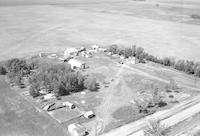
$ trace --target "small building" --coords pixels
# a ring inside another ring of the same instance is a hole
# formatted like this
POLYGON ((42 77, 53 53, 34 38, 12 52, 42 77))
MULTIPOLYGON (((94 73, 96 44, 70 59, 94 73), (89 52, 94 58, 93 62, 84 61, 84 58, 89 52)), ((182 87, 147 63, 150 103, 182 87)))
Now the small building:
POLYGON ((62 103, 64 104, 63 105, 69 108, 70 109, 72 109, 76 108, 75 104, 71 103, 67 101, 62 103))
POLYGON ((57 55, 55 54, 51 54, 46 57, 50 58, 57 58, 57 55))
POLYGON ((58 60, 62 61, 66 60, 64 58, 60 57, 59 56, 58 60))
POLYGON ((82 56, 88 58, 92 57, 92 53, 88 51, 83 51, 79 54, 82 56))
POLYGON ((68 129, 69 133, 73 136, 85 136, 89 134, 86 128, 78 123, 72 123, 74 124, 70 124, 68 127, 68 129))
POLYGON ((54 94, 52 93, 50 93, 43 96, 44 101, 45 100, 47 100, 51 99, 56 98, 54 94))
POLYGON ((84 113, 83 112, 83 116, 88 119, 90 119, 94 117, 95 117, 95 115, 93 111, 88 111, 84 113))
POLYGON ((108 52, 108 55, 112 55, 112 52, 108 52))
POLYGON ((99 48, 99 46, 97 45, 93 45, 91 46, 93 50, 98 50, 99 48))
POLYGON ((126 59, 126 62, 132 64, 136 64, 136 58, 134 57, 128 57, 130 58, 126 59))
POLYGON ((24 91, 26 92, 22 92, 22 95, 26 96, 30 96, 30 95, 29 91, 24 91))
POLYGON ((121 59, 125 59, 125 57, 121 55, 120 58, 121 59))
POLYGON ((84 62, 74 59, 70 59, 68 62, 68 64, 70 64, 72 69, 79 68, 85 69, 86 68, 86 64, 84 62))
POLYGON ((107 52, 107 49, 105 48, 99 48, 99 51, 106 52, 107 52))
POLYGON ((70 49, 66 49, 64 52, 64 58, 67 58, 71 56, 77 56, 79 51, 79 49, 75 48, 68 48, 70 49))
POLYGON ((49 92, 45 89, 42 89, 38 92, 42 95, 47 95, 48 93, 49 92))
POLYGON ((48 104, 42 108, 46 111, 51 111, 50 108, 54 105, 56 104, 54 103, 50 103, 52 104, 48 104))

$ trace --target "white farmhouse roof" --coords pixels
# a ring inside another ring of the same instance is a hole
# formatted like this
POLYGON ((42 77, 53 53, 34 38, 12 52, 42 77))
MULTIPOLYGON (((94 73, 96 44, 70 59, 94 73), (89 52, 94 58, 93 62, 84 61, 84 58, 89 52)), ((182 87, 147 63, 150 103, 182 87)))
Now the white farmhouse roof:
POLYGON ((44 95, 44 100, 46 100, 50 99, 55 98, 55 95, 51 93, 44 95))
POLYGON ((72 68, 76 67, 81 68, 85 63, 76 59, 71 59, 67 62, 71 65, 72 68))
POLYGON ((67 56, 72 55, 79 52, 80 51, 76 48, 68 48, 70 49, 66 49, 64 52, 64 56, 69 57, 67 56))

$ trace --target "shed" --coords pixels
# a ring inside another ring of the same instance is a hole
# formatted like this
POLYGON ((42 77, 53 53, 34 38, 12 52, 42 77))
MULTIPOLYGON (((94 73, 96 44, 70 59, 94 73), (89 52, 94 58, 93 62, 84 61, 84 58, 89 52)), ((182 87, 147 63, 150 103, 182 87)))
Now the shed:
POLYGON ((52 104, 48 104, 42 108, 46 111, 51 111, 49 109, 54 105, 56 104, 54 103, 50 103, 52 104))
POLYGON ((95 115, 93 111, 88 111, 83 114, 84 117, 89 119, 95 117, 95 115))
POLYGON ((62 105, 64 105, 70 109, 72 109, 76 108, 75 104, 71 103, 67 101, 62 103, 64 104, 62 105))
POLYGON ((79 68, 81 68, 85 69, 85 63, 81 61, 74 59, 70 59, 68 62, 68 64, 70 64, 72 69, 79 68))
POLYGON ((70 124, 68 127, 68 130, 71 135, 74 136, 86 136, 88 133, 86 128, 78 123, 72 123, 74 124, 70 124))
POLYGON ((48 100, 51 99, 56 98, 54 94, 52 93, 48 93, 50 94, 47 94, 43 96, 44 100, 48 100))

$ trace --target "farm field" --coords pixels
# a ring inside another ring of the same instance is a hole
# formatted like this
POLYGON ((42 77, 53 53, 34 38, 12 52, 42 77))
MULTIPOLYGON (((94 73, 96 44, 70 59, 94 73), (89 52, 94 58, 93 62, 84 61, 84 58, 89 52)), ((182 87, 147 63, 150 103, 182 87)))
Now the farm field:
POLYGON ((194 6, 193 9, 181 6, 182 3, 178 3, 177 6, 170 6, 177 1, 173 1, 170 5, 166 5, 167 2, 160 1, 160 7, 156 7, 155 5, 158 1, 137 2, 124 0, 122 1, 103 1, 99 2, 83 1, 73 3, 72 1, 64 1, 59 1, 53 5, 47 1, 31 5, 31 3, 23 5, 23 1, 19 1, 18 5, 8 5, 0 7, 0 58, 1 60, 8 58, 19 56, 24 56, 42 51, 60 51, 72 46, 87 46, 93 44, 97 44, 104 46, 115 44, 122 46, 129 46, 135 44, 143 47, 150 53, 159 57, 168 56, 173 56, 178 58, 194 60, 198 61, 200 57, 198 50, 199 50, 200 32, 198 31, 200 28, 199 23, 199 19, 193 19, 189 17, 193 14, 199 13, 199 2, 191 1, 190 4, 194 6))
MULTIPOLYGON (((28 86, 21 90, 18 86, 11 87, 6 82, 4 76, 0 76, 0 89, 2 93, 0 96, 0 136, 24 136, 42 136, 69 135, 68 130, 68 126, 73 123, 79 123, 89 131, 89 136, 101 135, 118 136, 118 132, 122 135, 133 135, 137 132, 141 132, 145 128, 148 117, 155 116, 162 119, 162 121, 175 126, 171 128, 170 135, 183 134, 188 135, 187 131, 191 131, 198 135, 200 128, 198 123, 200 119, 199 111, 200 99, 200 78, 183 73, 170 67, 163 66, 149 61, 134 64, 128 63, 129 59, 124 59, 122 54, 118 55, 98 49, 94 49, 91 45, 98 45, 103 48, 115 44, 121 49, 134 45, 143 47, 147 53, 151 54, 157 57, 174 57, 178 59, 193 60, 197 63, 200 59, 199 49, 200 51, 200 2, 197 0, 154 0, 138 1, 132 0, 101 0, 97 1, 89 0, 58 0, 54 1, 48 0, 15 0, 0 0, 0 62, 12 58, 24 58, 33 62, 41 61, 41 64, 63 64, 67 63, 63 55, 64 50, 73 47, 86 47, 85 51, 80 51, 69 60, 73 58, 85 63, 87 69, 75 69, 71 71, 83 74, 83 81, 76 80, 76 84, 86 80, 88 75, 97 80, 97 90, 92 91, 82 84, 82 91, 73 89, 67 95, 55 97, 57 87, 62 85, 60 81, 65 80, 70 83, 70 81, 60 77, 66 74, 60 74, 56 80, 59 80, 58 86, 51 86, 47 93, 52 93, 55 98, 48 100, 44 100, 45 94, 40 93, 35 99, 30 94, 30 90, 28 80, 32 73, 38 72, 36 68, 20 80, 26 78, 28 86), (66 106, 52 111, 45 110, 45 106, 59 102, 69 102, 75 105, 75 109, 71 109, 66 106), (92 110, 96 116, 90 119, 84 116, 85 112, 92 110), (148 105, 145 110, 139 109, 143 102, 148 105), (47 55, 41 56, 40 52, 46 52, 47 55), (156 103, 156 95, 160 101, 156 103), (85 53, 89 57, 84 56, 85 53)), ((45 86, 47 91, 47 86, 40 82, 36 91, 41 90, 45 86)), ((45 76, 39 80, 45 80, 45 76)), ((52 65, 45 65, 48 67, 52 65)))

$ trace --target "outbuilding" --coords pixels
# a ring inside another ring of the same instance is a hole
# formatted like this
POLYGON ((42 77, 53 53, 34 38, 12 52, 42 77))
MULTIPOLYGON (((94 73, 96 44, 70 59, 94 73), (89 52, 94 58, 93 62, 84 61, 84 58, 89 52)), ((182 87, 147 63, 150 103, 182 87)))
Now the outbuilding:
POLYGON ((83 116, 88 119, 90 119, 94 117, 95 117, 95 115, 93 111, 88 111, 84 113, 83 116))
POLYGON ((64 58, 67 58, 71 56, 75 56, 78 55, 79 49, 75 48, 68 48, 70 49, 66 49, 64 52, 64 58))
POLYGON ((64 104, 63 105, 69 108, 70 109, 72 109, 76 108, 75 104, 71 103, 67 101, 62 103, 64 104))
POLYGON ((79 68, 85 69, 86 68, 86 64, 83 62, 79 60, 75 59, 70 59, 68 62, 68 64, 70 64, 72 69, 79 68))
POLYGON ((45 100, 47 100, 51 99, 56 98, 54 94, 52 93, 50 93, 43 96, 44 101, 45 100))
POLYGON ((68 127, 68 129, 69 133, 73 136, 85 136, 89 134, 86 128, 78 123, 72 123, 74 124, 70 124, 68 127))

